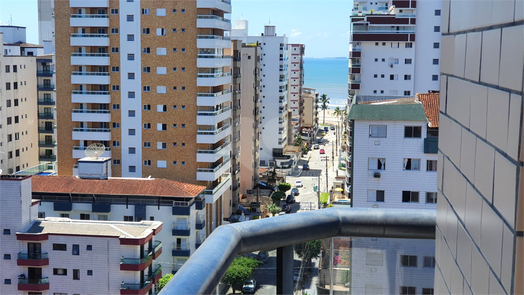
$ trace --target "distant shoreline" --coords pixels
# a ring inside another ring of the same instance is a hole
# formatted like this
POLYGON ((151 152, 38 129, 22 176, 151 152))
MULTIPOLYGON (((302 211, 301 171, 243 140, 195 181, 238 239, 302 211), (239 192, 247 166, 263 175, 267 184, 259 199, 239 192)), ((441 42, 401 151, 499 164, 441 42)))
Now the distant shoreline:
POLYGON ((305 59, 350 59, 347 57, 305 57, 305 59))

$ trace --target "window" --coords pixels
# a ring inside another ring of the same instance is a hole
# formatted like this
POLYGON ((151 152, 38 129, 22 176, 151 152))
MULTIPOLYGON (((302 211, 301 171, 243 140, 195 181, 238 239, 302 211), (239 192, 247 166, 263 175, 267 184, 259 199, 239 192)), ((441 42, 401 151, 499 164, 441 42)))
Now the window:
POLYGON ((185 165, 185 161, 183 161, 182 160, 181 165, 185 165))
POLYGON ((4 279, 4 284, 9 285, 11 284, 11 279, 4 279))
POLYGON ((400 258, 402 267, 403 266, 417 267, 417 256, 411 255, 401 255, 400 258))
POLYGON ((172 28, 172 32, 175 33, 177 32, 177 29, 176 28, 172 28))
POLYGON ((13 65, 13 72, 17 72, 17 65, 13 65))
POLYGON ((181 51, 183 52, 186 52, 186 49, 184 48, 183 47, 181 51))
POLYGON ((132 222, 134 218, 132 217, 134 216, 123 216, 123 221, 128 221, 132 222))
POLYGON ((113 159, 112 163, 114 164, 112 165, 120 165, 120 159, 113 159))
POLYGON ((374 138, 386 138, 387 136, 387 125, 370 125, 369 133, 369 137, 374 138))
POLYGON ((176 91, 177 90, 177 86, 173 86, 173 91, 176 91))
POLYGON ((136 166, 129 166, 128 169, 129 172, 132 173, 136 172, 136 166))
POLYGON ((157 131, 166 131, 167 129, 167 124, 157 123, 157 131))
POLYGON ((67 245, 65 244, 53 244, 53 250, 58 251, 67 251, 67 245))
POLYGON ((150 67, 143 67, 143 72, 146 73, 150 73, 150 67))
POLYGON ((432 75, 432 81, 438 81, 438 75, 432 75))
POLYGON ((434 42, 433 44, 433 48, 436 49, 440 48, 440 44, 438 42, 434 42))
POLYGON ((129 80, 134 80, 135 78, 135 73, 128 73, 127 75, 129 80))
POLYGON ((3 232, 4 235, 10 235, 11 233, 10 229, 4 229, 3 232))
POLYGON ((12 134, 8 134, 7 137, 7 141, 10 142, 12 141, 12 134))
POLYGON ((142 30, 142 34, 150 34, 150 29, 148 28, 143 28, 142 30))
POLYGON ((422 288, 422 295, 434 295, 434 289, 432 288, 422 288))
POLYGON ((158 161, 157 162, 157 168, 167 168, 167 162, 165 161, 160 160, 158 161))
POLYGON ((80 270, 78 269, 73 269, 73 280, 80 280, 80 270))
POLYGON ((157 9, 156 10, 156 16, 166 16, 166 9, 163 8, 159 9, 161 8, 157 9))
POLYGON ((11 254, 4 254, 4 258, 2 259, 7 260, 11 260, 11 254))
POLYGON ((5 71, 6 73, 10 73, 10 65, 5 65, 5 71))
POLYGON ((151 88, 150 90, 150 86, 143 86, 143 92, 150 92, 151 88))
POLYGON ((405 48, 412 48, 412 43, 410 42, 406 43, 405 44, 405 48))
POLYGON ((117 66, 113 66, 111 69, 112 72, 119 72, 119 67, 117 66))
POLYGON ((148 111, 151 110, 151 105, 147 104, 148 105, 143 105, 143 109, 144 111, 148 111))
POLYGON ((134 41, 134 34, 127 34, 127 41, 134 41))
POLYGON ((157 105, 157 112, 167 112, 167 105, 157 105))
POLYGON ((11 100, 6 100, 6 107, 11 107, 11 100))
POLYGON ((116 129, 120 128, 120 123, 118 122, 113 122, 112 124, 112 128, 116 129))
POLYGON ((182 66, 181 71, 185 72, 186 68, 184 66, 183 68, 182 66))
POLYGON ((117 47, 112 47, 111 50, 112 53, 119 53, 119 48, 117 47))
POLYGON ((128 110, 128 117, 135 117, 136 113, 135 115, 135 110, 128 110))
POLYGON ((439 65, 439 59, 433 59, 432 64, 435 65, 439 65))
POLYGON ((368 202, 384 202, 385 198, 385 191, 383 190, 368 190, 368 202))
POLYGON ((146 47, 142 49, 142 53, 145 54, 150 54, 150 47, 146 47))
POLYGON ((166 29, 162 28, 157 28, 156 31, 156 35, 159 36, 166 36, 166 29))
POLYGON ((19 116, 15 116, 14 119, 15 119, 14 122, 15 124, 19 123, 19 116))
POLYGON ((383 74, 381 74, 381 78, 384 78, 386 76, 383 74))
POLYGON ((385 62, 385 58, 383 58, 382 57, 381 62, 385 62))
POLYGON ((142 15, 149 15, 149 9, 145 8, 143 8, 142 11, 142 15))
POLYGON ((411 75, 404 75, 404 80, 409 80, 407 81, 411 80, 411 75))
POLYGON ((90 220, 90 214, 81 213, 80 216, 80 220, 90 220))
POLYGON ((409 287, 401 286, 399 291, 400 293, 400 295, 415 295, 416 293, 416 287, 409 287))
POLYGON ((423 259, 423 267, 434 268, 435 266, 435 258, 432 256, 424 256, 423 259))
POLYGON ((111 14, 113 15, 117 15, 118 13, 118 9, 114 8, 113 7, 110 11, 111 14))
POLYGON ((167 149, 167 143, 161 142, 157 142, 157 149, 161 149, 162 150, 167 149))
POLYGON ((151 123, 144 123, 143 125, 143 129, 151 129, 151 123))
POLYGON ((434 26, 434 32, 440 32, 440 26, 434 26))
POLYGON ((143 145, 144 148, 150 148, 151 146, 151 142, 144 142, 143 145))
MULTIPOLYGON (((186 124, 181 124, 181 128, 185 128, 186 126, 186 124)), ((184 144, 183 145, 184 147, 184 144)))
POLYGON ((92 276, 93 275, 93 271, 91 270, 87 270, 87 274, 88 276, 92 276))
POLYGON ((181 13, 185 13, 185 9, 181 9, 181 13))
POLYGON ((167 68, 165 67, 157 67, 157 74, 159 75, 163 75, 167 74, 167 68))
POLYGON ((177 9, 173 9, 172 12, 175 13, 177 12, 177 9))
POLYGON ((379 46, 379 43, 377 42, 375 42, 375 46, 379 46))
POLYGON ((407 95, 405 96, 410 95, 411 91, 404 91, 404 95, 407 95))
POLYGON ((441 10, 437 9, 437 11, 436 9, 434 15, 436 16, 440 16, 441 14, 441 10))
POLYGON ((126 16, 127 22, 134 22, 134 15, 128 15, 126 16))
POLYGON ((11 89, 11 85, 10 82, 7 82, 6 85, 6 90, 10 90, 11 89))
POLYGON ((374 74, 374 78, 378 78, 378 75, 376 74, 374 74))
POLYGON ((405 138, 419 138, 421 137, 421 133, 422 127, 420 126, 405 126, 405 130, 404 135, 405 138))
POLYGON ((426 192, 426 203, 430 203, 435 204, 437 203, 437 192, 426 192))
POLYGON ((133 54, 127 54, 127 60, 132 61, 136 60, 135 59, 135 55, 133 54))
POLYGON ((14 90, 18 89, 18 82, 13 82, 13 88, 14 90))
POLYGON ((437 160, 427 160, 427 171, 437 171, 437 160))
POLYGON ((406 58, 405 60, 405 64, 412 64, 412 59, 410 58, 406 58))
POLYGON ((131 154, 136 154, 136 148, 134 147, 129 147, 128 149, 128 153, 131 154))
POLYGON ((390 80, 398 80, 398 75, 394 74, 391 74, 390 76, 390 80))
POLYGON ((111 28, 111 34, 118 34, 119 31, 118 28, 111 28))
POLYGON ((86 245, 86 251, 92 251, 92 245, 86 245))
POLYGON ((177 71, 177 67, 173 67, 172 69, 175 73, 177 71))
POLYGON ((404 158, 404 170, 412 170, 416 171, 420 170, 420 159, 418 159, 404 158))
POLYGON ((45 212, 38 212, 38 218, 45 218, 45 212))
POLYGON ((182 33, 186 32, 186 30, 187 29, 183 28, 181 30, 182 33))
POLYGON ((128 94, 128 98, 130 99, 134 99, 136 97, 136 93, 133 91, 129 91, 128 94))
POLYGON ((173 161, 173 165, 177 165, 177 161, 173 161))
POLYGON ((79 245, 77 244, 73 244, 72 247, 72 255, 79 255, 79 245))
POLYGON ((58 275, 67 276, 67 269, 58 268, 54 268, 53 271, 53 275, 58 275))
POLYGON ((61 213, 60 216, 62 218, 69 218, 69 214, 65 213, 61 213))
POLYGON ((157 86, 157 93, 161 94, 165 94, 167 91, 167 87, 165 86, 157 86))
POLYGON ((157 48, 156 50, 156 54, 159 55, 166 55, 167 53, 167 49, 165 48, 157 48))
POLYGON ((402 194, 402 202, 407 203, 418 203, 419 201, 419 192, 409 191, 403 191, 402 194))

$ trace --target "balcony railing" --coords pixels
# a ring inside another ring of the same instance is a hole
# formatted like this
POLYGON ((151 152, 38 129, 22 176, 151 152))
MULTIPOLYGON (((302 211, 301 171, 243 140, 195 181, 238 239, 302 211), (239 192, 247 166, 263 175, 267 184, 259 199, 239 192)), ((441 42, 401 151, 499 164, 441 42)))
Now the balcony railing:
POLYGON ((213 19, 223 21, 229 23, 231 23, 231 21, 230 19, 226 19, 222 17, 214 15, 199 15, 198 14, 197 19, 213 19))
POLYGON ((230 40, 230 37, 215 35, 199 35, 198 34, 197 39, 211 39, 226 40, 230 40))
POLYGON ((108 15, 106 14, 71 14, 71 18, 108 18, 108 15))
POLYGON ((108 91, 93 91, 77 90, 73 90, 72 92, 73 94, 86 95, 108 95, 111 93, 108 91))
POLYGON ((218 92, 214 93, 197 93, 197 96, 204 97, 214 97, 219 96, 230 93, 232 92, 229 89, 218 92))
POLYGON ((226 184, 229 179, 231 179, 231 175, 229 174, 228 173, 227 177, 223 178, 221 182, 218 186, 211 190, 208 189, 203 191, 204 194, 209 195, 213 195, 218 191, 226 184))
POLYGON ((215 154, 219 152, 226 147, 230 145, 230 141, 224 143, 224 144, 217 148, 213 150, 205 150, 199 149, 198 148, 197 153, 206 154, 215 154))
POLYGON ((202 135, 215 135, 225 130, 231 126, 231 124, 227 124, 223 126, 214 130, 199 130, 198 129, 197 134, 202 135))
POLYGON ((110 132, 110 129, 108 128, 73 128, 73 131, 76 132, 110 132))
POLYGON ((75 37, 92 38, 107 38, 110 36, 107 34, 99 34, 81 33, 73 33, 72 32, 71 37, 75 37))
POLYGON ((231 110, 231 107, 227 106, 219 110, 215 111, 198 111, 197 114, 199 116, 216 116, 225 112, 231 110))
POLYGON ((73 109, 72 112, 75 113, 95 113, 99 114, 103 113, 106 114, 110 113, 110 110, 98 109, 73 109))
POLYGON ((165 287, 161 290, 160 295, 175 294, 211 294, 237 254, 241 254, 261 250, 277 248, 277 269, 282 269, 277 280, 277 294, 293 294, 293 281, 283 279, 292 275, 293 268, 285 268, 284 265, 293 264, 293 245, 313 240, 339 236, 423 239, 435 239, 436 210, 369 209, 353 208, 346 209, 330 208, 313 211, 221 226, 217 228, 188 260, 165 287))
POLYGON ((230 158, 227 158, 221 163, 216 166, 217 167, 211 168, 197 168, 197 172, 216 172, 226 164, 230 161, 230 158))
POLYGON ((25 253, 19 252, 18 255, 18 259, 31 260, 37 260, 44 259, 48 259, 48 254, 47 252, 37 253, 25 253))
POLYGON ((88 53, 78 52, 75 52, 71 53, 71 56, 84 57, 109 57, 109 53, 88 53))
POLYGON ((86 72, 78 71, 74 71, 73 70, 72 75, 90 76, 109 76, 109 72, 86 72))

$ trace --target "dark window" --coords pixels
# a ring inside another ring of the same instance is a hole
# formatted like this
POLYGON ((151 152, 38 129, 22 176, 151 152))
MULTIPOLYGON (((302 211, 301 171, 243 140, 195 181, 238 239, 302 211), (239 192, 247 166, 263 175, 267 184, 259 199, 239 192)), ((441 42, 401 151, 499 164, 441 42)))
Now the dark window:
POLYGON ((73 280, 80 280, 80 270, 78 269, 73 269, 73 280))
POLYGON ((440 16, 441 14, 441 10, 435 10, 434 16, 435 15, 436 16, 440 16))
POLYGON ((4 279, 4 284, 9 285, 11 284, 11 279, 4 279))
POLYGON ((13 89, 18 89, 18 82, 13 82, 13 89))
POLYGON ((45 212, 38 212, 38 218, 45 218, 45 212))
POLYGON ((87 245, 86 247, 86 251, 92 251, 92 245, 87 245))
POLYGON ((439 65, 439 59, 433 59, 432 63, 434 64, 432 65, 439 65))
POLYGON ((10 235, 11 233, 10 229, 4 229, 3 232, 4 235, 10 235))
POLYGON ((412 95, 410 93, 412 92, 410 91, 404 91, 404 95, 412 95))
POLYGON ((424 256, 423 259, 423 267, 435 268, 435 258, 432 256, 424 256))
POLYGON ((13 72, 17 72, 17 65, 13 65, 13 72))
POLYGON ((401 264, 402 266, 417 267, 417 256, 411 255, 401 255, 401 264))
POLYGON ((58 275, 67 276, 67 269, 58 268, 54 268, 53 271, 53 275, 58 275))
POLYGON ((412 48, 412 44, 410 41, 409 43, 405 43, 405 48, 412 48))
POLYGON ((383 190, 377 190, 376 193, 376 202, 384 202, 385 198, 385 191, 383 190))
POLYGON ((87 270, 87 274, 88 276, 92 276, 93 275, 93 271, 91 270, 87 270))
POLYGON ((432 203, 436 204, 437 202, 437 195, 439 195, 435 192, 426 192, 426 203, 432 203))
POLYGON ((403 191, 402 194, 402 202, 406 202, 409 203, 413 202, 414 203, 418 203, 419 201, 419 192, 409 191, 403 191))
POLYGON ((127 34, 127 41, 134 41, 134 34, 127 34))
POLYGON ((440 48, 440 44, 438 42, 434 42, 433 44, 433 48, 436 49, 440 48))
POLYGON ((77 244, 73 244, 72 247, 72 255, 79 255, 79 245, 77 244))
POLYGON ((405 60, 405 64, 412 64, 412 59, 410 58, 406 58, 405 60))
POLYGON ((438 75, 432 75, 432 81, 438 81, 438 75))
POLYGON ((427 160, 427 171, 437 171, 437 160, 427 160))
POLYGON ((432 288, 422 288, 422 294, 425 295, 433 295, 434 293, 434 289, 432 288))
POLYGON ((416 293, 416 287, 409 287, 401 286, 400 289, 400 295, 415 295, 416 293))
POLYGON ((11 89, 11 85, 10 82, 7 82, 6 85, 6 90, 10 90, 11 89))
POLYGON ((405 126, 405 132, 404 137, 407 138, 419 138, 421 137, 421 133, 422 127, 420 126, 405 126))
POLYGON ((133 216, 123 216, 123 221, 131 221, 132 223, 133 219, 133 216))
POLYGON ((434 26, 434 32, 440 32, 440 26, 434 26))
POLYGON ((11 107, 11 100, 6 100, 6 107, 11 107))
POLYGON ((80 216, 80 220, 90 220, 90 214, 81 213, 80 216))
POLYGON ((2 259, 7 260, 11 260, 11 254, 4 254, 4 258, 2 259))
POLYGON ((60 251, 66 251, 67 249, 67 245, 65 244, 53 244, 53 250, 60 251))
POLYGON ((5 65, 5 71, 6 73, 10 73, 10 65, 5 65))

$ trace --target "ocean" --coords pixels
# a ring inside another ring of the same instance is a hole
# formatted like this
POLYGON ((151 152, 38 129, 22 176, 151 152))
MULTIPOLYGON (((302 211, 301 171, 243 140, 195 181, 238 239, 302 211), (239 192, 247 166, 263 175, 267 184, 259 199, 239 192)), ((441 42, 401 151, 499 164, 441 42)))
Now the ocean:
POLYGON ((320 94, 318 95, 326 94, 330 99, 329 107, 334 108, 338 106, 342 108, 346 106, 347 101, 348 83, 348 58, 304 58, 304 87, 313 88, 320 94))

